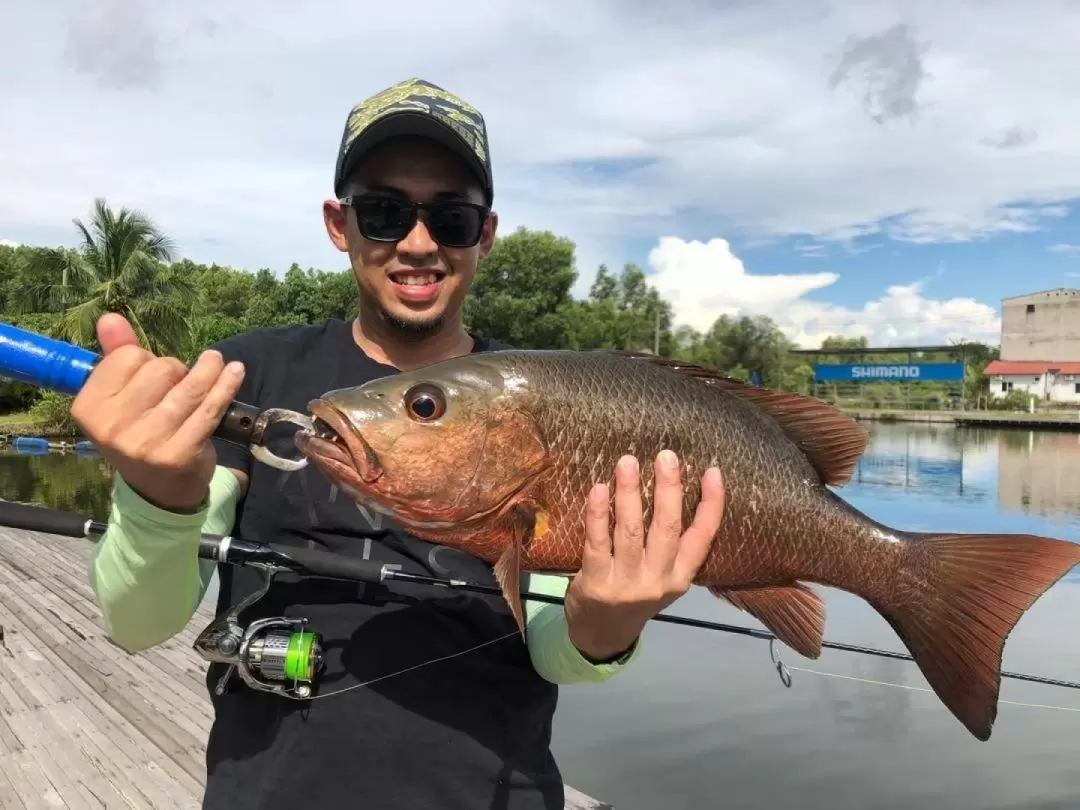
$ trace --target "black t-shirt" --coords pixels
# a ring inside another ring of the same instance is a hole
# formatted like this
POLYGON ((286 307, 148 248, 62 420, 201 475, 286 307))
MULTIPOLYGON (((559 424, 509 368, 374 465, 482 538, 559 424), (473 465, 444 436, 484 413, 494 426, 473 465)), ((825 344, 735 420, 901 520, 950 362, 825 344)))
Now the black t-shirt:
MULTIPOLYGON (((212 664, 206 677, 216 714, 208 743, 208 781, 203 807, 213 810, 294 810, 299 807, 427 810, 563 810, 562 779, 549 749, 558 688, 537 675, 510 612, 501 597, 396 583, 374 586, 288 576, 277 578, 269 594, 240 615, 243 623, 262 616, 305 616, 322 638, 326 660, 313 701, 299 701, 251 690, 234 673, 223 695, 214 692, 225 667, 212 664), (451 656, 485 642, 494 642, 463 655, 451 656)), ((248 471, 251 486, 239 507, 234 535, 248 540, 303 545, 400 564, 406 571, 496 584, 490 566, 462 552, 421 541, 386 523, 376 532, 350 500, 333 489, 313 465, 289 474, 261 464, 235 445, 215 441, 220 464, 248 471)), ((326 391, 397 373, 395 368, 374 362, 354 343, 350 323, 335 319, 322 324, 256 330, 216 344, 226 359, 246 362, 246 378, 236 398, 260 408, 281 407, 306 412, 308 402, 326 391)), ((255 591, 262 578, 250 569, 220 565, 219 613, 255 591)), ((283 427, 270 448, 294 458, 290 431, 283 427)), ((504 347, 478 338, 476 351, 504 347)))

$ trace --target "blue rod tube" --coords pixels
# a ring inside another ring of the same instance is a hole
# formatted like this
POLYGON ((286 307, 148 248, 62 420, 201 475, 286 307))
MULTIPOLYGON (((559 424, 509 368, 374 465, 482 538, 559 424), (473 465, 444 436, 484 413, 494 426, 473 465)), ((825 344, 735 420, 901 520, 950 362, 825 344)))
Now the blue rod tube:
POLYGON ((77 395, 96 364, 100 359, 100 355, 81 347, 45 336, 7 324, 0 323, 0 376, 37 387, 50 389, 63 394, 77 395))

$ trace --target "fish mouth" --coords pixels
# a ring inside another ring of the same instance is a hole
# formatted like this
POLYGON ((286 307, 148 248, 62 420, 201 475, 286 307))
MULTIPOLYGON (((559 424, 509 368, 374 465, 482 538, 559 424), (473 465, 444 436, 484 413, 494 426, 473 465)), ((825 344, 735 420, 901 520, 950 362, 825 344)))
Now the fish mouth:
POLYGON ((308 406, 313 418, 311 427, 297 432, 295 441, 301 452, 327 467, 338 472, 346 471, 357 477, 363 484, 371 484, 377 481, 383 472, 376 455, 370 446, 341 411, 326 400, 320 398, 311 401, 308 406))

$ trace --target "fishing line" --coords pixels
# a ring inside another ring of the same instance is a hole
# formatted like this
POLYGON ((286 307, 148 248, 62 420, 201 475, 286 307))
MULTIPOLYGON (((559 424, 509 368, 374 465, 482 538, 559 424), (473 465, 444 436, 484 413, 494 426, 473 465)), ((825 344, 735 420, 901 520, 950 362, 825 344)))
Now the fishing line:
POLYGON ((313 700, 330 697, 361 688, 367 687, 375 683, 405 674, 412 671, 434 664, 460 657, 520 634, 517 630, 508 633, 472 646, 458 652, 431 659, 375 678, 361 683, 355 684, 329 692, 312 694, 308 699, 313 700))
MULTIPOLYGON (((783 673, 784 664, 773 651, 775 642, 779 641, 776 635, 766 630, 738 625, 733 625, 671 614, 661 613, 653 617, 654 621, 747 636, 770 642, 770 653, 785 686, 790 686, 783 673)), ((389 571, 386 578, 448 588, 500 595, 502 591, 496 587, 456 580, 446 580, 398 571, 389 571)), ((865 646, 822 640, 822 648, 905 661, 914 662, 914 658, 909 654, 865 646)), ((1047 685, 1080 690, 1080 682, 1014 672, 1002 671, 1000 677, 1047 685)), ((564 598, 544 594, 522 592, 521 599, 564 605, 564 598)))
MULTIPOLYGON (((929 693, 934 693, 929 688, 865 678, 826 671, 794 666, 786 667, 789 671, 797 671, 827 677, 849 680, 865 684, 889 687, 929 693)), ((1035 708, 1069 712, 1080 712, 1080 707, 1068 707, 1008 700, 1003 698, 998 700, 999 703, 1028 708, 1035 708)))

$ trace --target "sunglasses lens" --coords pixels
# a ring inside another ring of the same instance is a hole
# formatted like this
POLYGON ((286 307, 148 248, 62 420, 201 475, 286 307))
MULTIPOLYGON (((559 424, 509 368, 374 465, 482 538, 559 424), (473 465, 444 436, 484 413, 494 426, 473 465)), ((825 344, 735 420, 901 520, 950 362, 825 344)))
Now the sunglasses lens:
POLYGON ((384 198, 358 201, 354 206, 360 231, 366 238, 378 241, 397 241, 405 237, 415 224, 415 213, 409 204, 397 200, 384 198))
POLYGON ((427 224, 435 240, 446 247, 471 247, 479 240, 484 220, 482 212, 477 208, 457 203, 449 202, 432 206, 427 218, 427 224))
MULTIPOLYGON (((375 241, 398 241, 406 237, 416 224, 416 208, 411 202, 391 198, 371 197, 352 201, 360 231, 365 238, 375 241)), ((435 241, 446 247, 471 247, 479 241, 486 216, 481 209, 467 204, 449 201, 425 205, 425 223, 435 241)))

